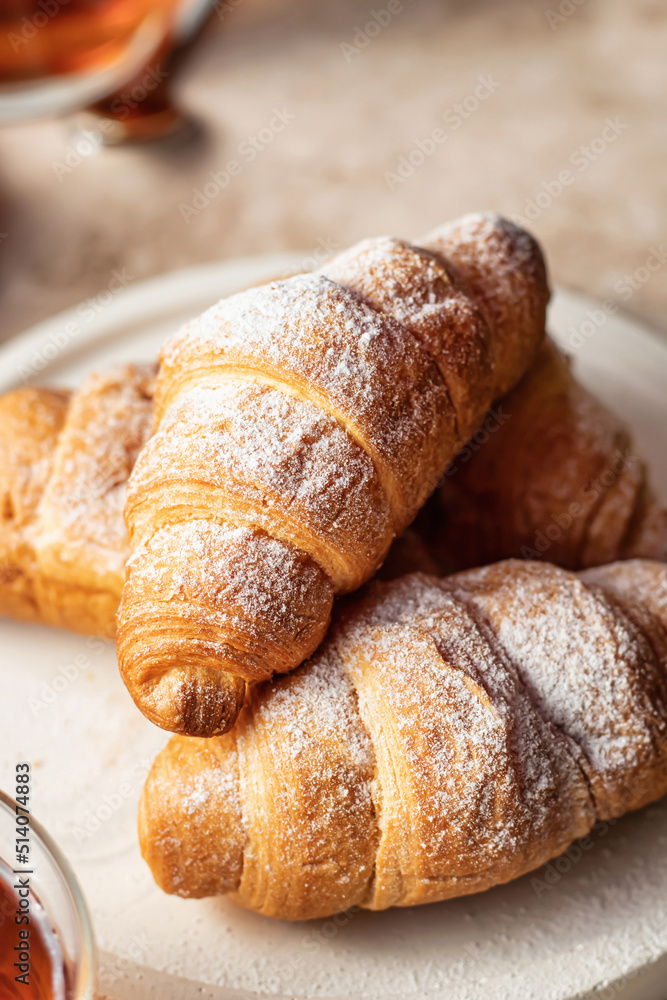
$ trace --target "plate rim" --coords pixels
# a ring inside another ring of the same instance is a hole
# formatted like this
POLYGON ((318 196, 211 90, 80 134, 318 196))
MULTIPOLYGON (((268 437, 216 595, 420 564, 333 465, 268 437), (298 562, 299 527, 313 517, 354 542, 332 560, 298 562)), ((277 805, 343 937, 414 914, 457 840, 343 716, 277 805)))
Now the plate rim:
MULTIPOLYGON (((22 385, 38 384, 55 362, 63 363, 71 356, 107 337, 120 324, 137 324, 168 315, 170 309, 177 307, 182 310, 184 299, 193 301, 193 309, 201 303, 204 287, 220 288, 220 298, 254 282, 259 283, 298 267, 307 258, 307 251, 285 250, 265 254, 223 259, 176 269, 133 282, 114 293, 110 302, 102 306, 90 320, 81 323, 81 309, 98 298, 104 290, 88 297, 34 324, 0 344, 0 394, 22 385), (26 377, 20 371, 30 366, 32 352, 38 352, 53 342, 53 336, 62 333, 71 323, 80 328, 44 365, 26 377)), ((658 331, 619 307, 610 317, 614 326, 626 332, 628 345, 642 343, 641 356, 634 350, 632 357, 634 365, 653 370, 653 360, 657 358, 667 364, 667 342, 658 331)), ((568 305, 582 311, 600 308, 600 301, 581 292, 555 286, 552 292, 547 321, 547 330, 565 351, 576 354, 563 333, 552 327, 551 316, 561 307, 568 305)), ((212 304, 217 300, 213 291, 212 304)))

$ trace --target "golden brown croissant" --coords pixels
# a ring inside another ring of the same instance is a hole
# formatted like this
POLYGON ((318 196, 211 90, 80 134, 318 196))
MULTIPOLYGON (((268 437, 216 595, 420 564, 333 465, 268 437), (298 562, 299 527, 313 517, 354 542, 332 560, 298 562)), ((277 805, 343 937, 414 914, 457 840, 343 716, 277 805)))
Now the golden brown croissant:
POLYGON ((127 479, 138 452, 150 433, 154 366, 127 365, 90 377, 76 393, 29 387, 18 389, 0 398, 0 613, 93 634, 113 635, 129 547, 122 512, 127 479))
POLYGON ((576 381, 568 361, 548 339, 529 373, 490 416, 483 429, 453 462, 435 499, 440 511, 427 510, 416 526, 426 542, 451 570, 481 565, 507 557, 544 558, 559 565, 575 569, 641 556, 667 561, 667 510, 656 502, 647 479, 644 463, 636 456, 629 433, 621 421, 576 381))
MULTIPOLYGON (((479 434, 453 463, 443 487, 423 508, 413 526, 396 539, 377 575, 386 580, 418 570, 435 574, 512 556, 537 557, 543 549, 551 561, 574 569, 615 558, 655 558, 667 562, 667 510, 654 501, 643 463, 637 459, 623 423, 572 379, 569 364, 548 340, 533 366, 516 389, 501 400, 479 434), (591 519, 592 506, 599 512, 591 519)), ((50 473, 70 394, 30 387, 0 397, 0 490, 5 512, 0 528, 0 614, 64 625, 85 632, 113 634, 122 578, 118 570, 112 590, 116 599, 97 599, 91 611, 73 599, 79 581, 70 577, 64 592, 70 599, 59 613, 42 585, 37 599, 35 556, 25 538, 50 473)), ((95 461, 106 461, 105 455, 123 448, 126 459, 115 465, 118 496, 133 462, 132 432, 120 415, 104 426, 95 461)), ((90 524, 105 518, 113 523, 109 545, 117 567, 127 554, 127 539, 118 505, 89 513, 90 524)), ((117 375, 99 373, 93 384, 102 392, 118 392, 117 375)), ((140 370, 129 369, 127 379, 144 378, 140 370)), ((104 508, 104 492, 95 495, 104 508)), ((93 564, 94 553, 87 553, 86 562, 93 564)))
POLYGON ((174 736, 154 762, 141 798, 138 824, 142 851, 159 885, 167 892, 196 897, 222 893, 263 914, 292 920, 321 917, 356 906, 378 909, 432 902, 483 890, 535 869, 589 831, 597 819, 609 819, 644 805, 667 793, 667 565, 638 559, 576 574, 544 563, 509 561, 439 580, 416 573, 387 585, 376 582, 342 612, 315 656, 291 675, 252 689, 234 731, 212 741, 174 736))
POLYGON ((372 575, 433 488, 457 449, 480 423, 491 401, 506 392, 523 374, 541 342, 548 291, 541 252, 528 233, 495 216, 471 216, 436 231, 419 247, 388 238, 364 241, 316 272, 265 285, 225 299, 176 335, 163 350, 156 394, 157 430, 140 457, 129 482, 126 515, 132 550, 118 621, 117 646, 121 671, 132 697, 151 721, 172 731, 211 737, 230 728, 242 704, 246 685, 293 668, 315 650, 327 629, 334 595, 354 590, 372 575))

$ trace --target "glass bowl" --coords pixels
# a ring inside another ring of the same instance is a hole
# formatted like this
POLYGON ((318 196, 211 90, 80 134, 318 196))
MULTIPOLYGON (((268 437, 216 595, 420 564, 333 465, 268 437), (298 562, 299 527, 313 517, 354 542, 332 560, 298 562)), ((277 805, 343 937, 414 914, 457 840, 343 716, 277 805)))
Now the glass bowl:
MULTIPOLYGON (((66 1000, 94 1000, 97 974, 97 961, 95 941, 89 912, 80 887, 69 863, 52 838, 30 812, 29 837, 29 862, 23 865, 17 861, 17 838, 25 827, 20 827, 17 834, 17 802, 0 790, 0 876, 4 880, 30 877, 31 903, 42 915, 42 921, 54 930, 61 949, 67 975, 66 1000)), ((25 811, 19 807, 19 815, 25 811)))

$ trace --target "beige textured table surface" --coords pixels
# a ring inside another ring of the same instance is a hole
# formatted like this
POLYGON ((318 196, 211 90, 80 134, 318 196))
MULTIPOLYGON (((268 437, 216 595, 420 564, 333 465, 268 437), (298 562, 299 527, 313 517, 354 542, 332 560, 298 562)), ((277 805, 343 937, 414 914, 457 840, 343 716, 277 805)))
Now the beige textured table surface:
POLYGON ((7 337, 52 313, 115 285, 114 271, 133 281, 192 263, 286 248, 333 249, 379 231, 414 237, 445 219, 470 210, 489 208, 526 218, 547 249, 554 281, 616 302, 667 335, 667 5, 661 0, 533 0, 520 2, 399 0, 351 3, 344 0, 219 0, 219 14, 178 80, 178 99, 203 125, 201 141, 169 149, 160 145, 108 150, 82 158, 74 151, 71 124, 50 121, 0 130, 0 337, 7 337), (366 45, 356 30, 371 21, 373 9, 386 24, 366 45), (241 169, 225 186, 224 168, 233 159, 241 169), (252 138, 262 136, 252 159, 252 138))

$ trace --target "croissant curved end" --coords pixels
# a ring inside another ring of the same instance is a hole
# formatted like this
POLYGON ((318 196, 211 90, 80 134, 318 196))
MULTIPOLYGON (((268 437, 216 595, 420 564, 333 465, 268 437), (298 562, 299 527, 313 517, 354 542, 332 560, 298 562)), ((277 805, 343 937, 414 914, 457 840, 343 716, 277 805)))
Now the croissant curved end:
POLYGON ((520 379, 543 338, 548 287, 540 248, 526 232, 497 216, 471 216, 437 230, 426 249, 385 238, 358 245, 310 276, 273 283, 225 299, 180 331, 163 348, 157 396, 158 430, 138 461, 129 482, 125 515, 132 549, 120 612, 117 644, 121 671, 136 702, 149 718, 172 731, 207 737, 228 729, 236 713, 244 682, 252 684, 295 668, 314 652, 329 623, 334 597, 360 586, 378 566, 393 538, 411 522, 456 451, 480 423, 492 401, 520 379))
POLYGON ((494 334, 494 347, 497 396, 504 395, 524 374, 529 360, 536 354, 542 341, 550 292, 546 263, 539 244, 530 233, 507 219, 492 213, 474 213, 439 227, 419 241, 420 245, 444 257, 474 294, 494 334))
POLYGON ((316 649, 326 631, 333 602, 333 589, 329 578, 307 555, 260 532, 200 521, 187 521, 182 525, 171 525, 155 533, 131 558, 118 614, 117 648, 120 673, 137 706, 153 723, 172 732, 198 737, 219 735, 232 727, 243 702, 246 685, 292 669, 316 649))
POLYGON ((148 622, 138 640, 125 636, 125 628, 121 617, 118 633, 119 648, 124 652, 119 658, 122 677, 136 705, 152 723, 171 732, 199 737, 211 737, 227 732, 234 724, 244 701, 246 683, 243 678, 224 669, 224 664, 212 656, 203 656, 198 660, 179 656, 179 647, 165 651, 165 636, 155 635, 148 622))
POLYGON ((245 841, 238 791, 239 776, 236 746, 233 734, 215 741, 173 737, 154 762, 143 790, 139 805, 138 830, 142 855, 150 867, 156 882, 167 893, 196 898, 235 891, 241 879, 245 841))
POLYGON ((243 679, 216 666, 186 663, 168 666, 162 661, 151 679, 147 679, 151 664, 143 657, 140 667, 142 679, 139 683, 131 664, 124 663, 123 679, 136 705, 152 723, 171 732, 198 737, 211 737, 226 733, 235 723, 244 701, 246 684, 243 679))

